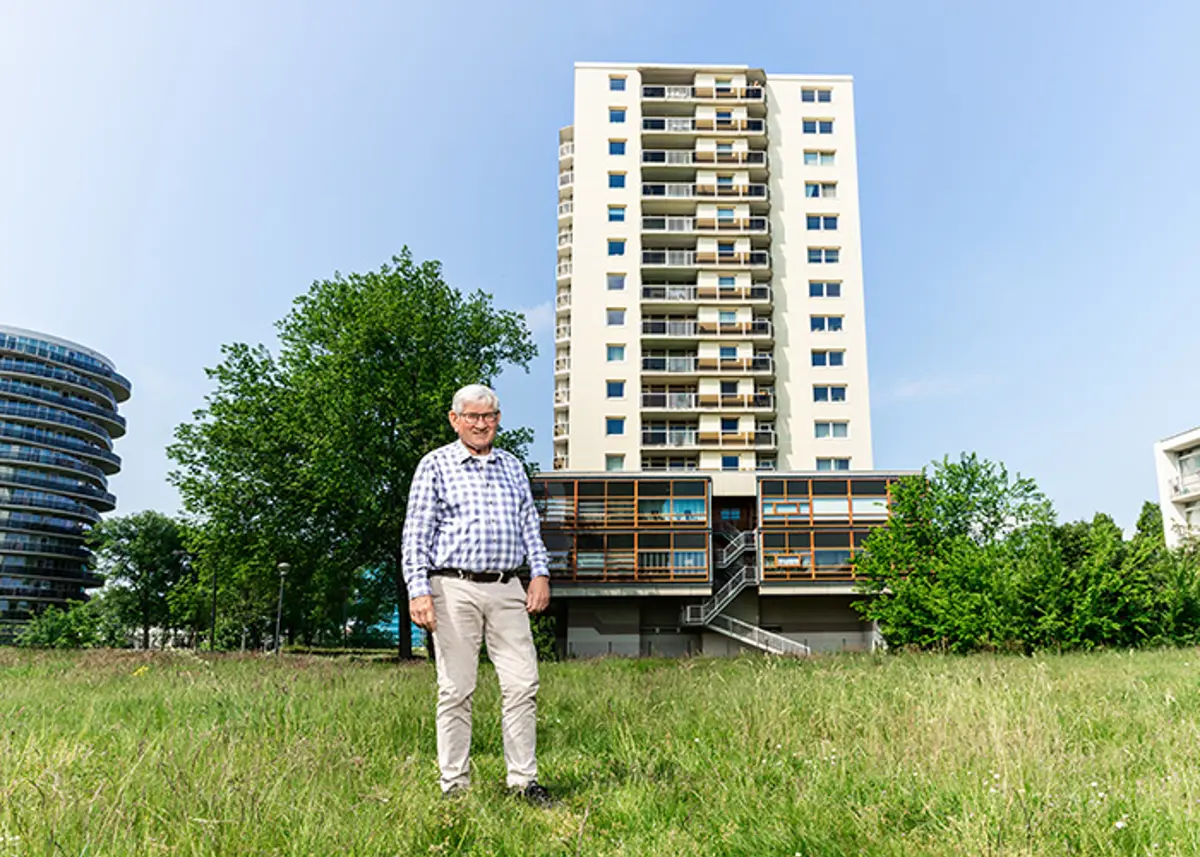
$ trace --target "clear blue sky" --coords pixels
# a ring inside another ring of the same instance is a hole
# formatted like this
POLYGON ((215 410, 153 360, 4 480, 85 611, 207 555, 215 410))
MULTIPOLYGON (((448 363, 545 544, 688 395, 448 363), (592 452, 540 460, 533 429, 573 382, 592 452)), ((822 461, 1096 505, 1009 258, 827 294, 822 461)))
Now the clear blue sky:
POLYGON ((209 388, 201 368, 216 363, 221 342, 275 342, 273 324, 314 278, 376 267, 406 243, 419 258, 440 258, 453 285, 490 291, 501 306, 528 310, 541 351, 529 379, 511 373, 499 379, 508 423, 535 427, 537 459, 549 464, 557 129, 571 121, 574 61, 743 62, 774 72, 849 73, 855 77, 876 466, 905 469, 969 449, 1036 478, 1066 520, 1108 511, 1129 527, 1143 500, 1155 498, 1151 443, 1200 422, 1200 239, 1200 4, 1087 2, 631 2, 216 2, 194 3, 0 0, 0 321, 76 339, 109 355, 134 382, 123 473, 112 481, 122 512, 177 508, 163 448, 209 388))

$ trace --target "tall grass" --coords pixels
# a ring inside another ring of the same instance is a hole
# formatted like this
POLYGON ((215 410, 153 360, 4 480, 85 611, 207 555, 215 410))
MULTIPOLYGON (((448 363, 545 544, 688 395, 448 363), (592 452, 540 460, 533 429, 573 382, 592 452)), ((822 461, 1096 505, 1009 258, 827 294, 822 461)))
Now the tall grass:
POLYGON ((474 787, 463 801, 442 801, 438 794, 433 722, 434 678, 431 667, 337 662, 300 656, 203 659, 190 654, 30 653, 0 650, 0 855, 393 855, 400 854, 805 855, 1200 854, 1200 650, 1036 657, 840 656, 801 662, 768 659, 574 662, 542 666, 539 751, 542 779, 563 801, 556 810, 538 811, 506 796, 495 676, 485 667, 476 701, 474 787))

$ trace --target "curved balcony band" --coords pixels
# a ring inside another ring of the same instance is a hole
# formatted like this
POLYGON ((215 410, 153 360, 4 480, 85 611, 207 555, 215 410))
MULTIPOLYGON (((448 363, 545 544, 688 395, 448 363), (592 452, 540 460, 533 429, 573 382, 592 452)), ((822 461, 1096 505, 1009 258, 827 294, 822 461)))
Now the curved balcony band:
POLYGON ((101 490, 107 488, 107 478, 101 469, 74 457, 40 448, 0 442, 0 463, 26 463, 40 465, 60 471, 64 471, 77 475, 81 474, 92 478, 101 490))
POLYGON ((48 339, 42 339, 0 330, 0 350, 37 357, 56 364, 69 366, 87 373, 106 383, 119 401, 126 401, 133 390, 129 380, 115 371, 109 364, 89 354, 69 348, 64 345, 48 339))
MULTIPOLYGON (((95 393, 111 403, 115 414, 117 402, 111 390, 102 384, 78 373, 62 368, 38 363, 23 358, 0 357, 0 375, 17 375, 54 381, 68 387, 73 387, 80 391, 95 393)), ((125 418, 117 417, 123 424, 125 418)))
POLYGON ((47 446, 53 449, 65 449, 98 460, 102 471, 106 474, 116 473, 120 468, 121 458, 113 453, 94 446, 86 441, 68 435, 0 420, 0 438, 8 438, 27 441, 47 446))
POLYGON ((108 424, 104 428, 110 437, 119 437, 125 433, 126 420, 113 411, 79 397, 68 396, 55 390, 31 383, 0 377, 0 395, 7 395, 21 399, 32 399, 39 403, 45 403, 53 407, 85 414, 93 418, 97 418, 108 424))
POLYGON ((108 489, 108 476, 119 471, 122 460, 112 451, 113 439, 126 433, 126 422, 117 407, 131 396, 131 384, 106 357, 80 345, 45 334, 0 325, 0 643, 12 640, 22 624, 49 605, 87 599, 86 590, 104 582, 91 569, 92 555, 85 545, 88 533, 117 502, 108 489))

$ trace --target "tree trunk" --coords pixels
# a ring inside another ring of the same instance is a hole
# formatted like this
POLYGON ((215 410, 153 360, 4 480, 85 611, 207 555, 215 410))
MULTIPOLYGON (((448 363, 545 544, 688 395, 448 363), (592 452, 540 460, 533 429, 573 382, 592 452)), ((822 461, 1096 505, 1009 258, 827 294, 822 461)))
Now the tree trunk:
POLYGON ((402 565, 402 548, 398 540, 394 555, 394 569, 397 593, 398 609, 398 657, 402 660, 411 660, 413 656, 412 647, 411 622, 408 605, 408 595, 403 576, 402 565))

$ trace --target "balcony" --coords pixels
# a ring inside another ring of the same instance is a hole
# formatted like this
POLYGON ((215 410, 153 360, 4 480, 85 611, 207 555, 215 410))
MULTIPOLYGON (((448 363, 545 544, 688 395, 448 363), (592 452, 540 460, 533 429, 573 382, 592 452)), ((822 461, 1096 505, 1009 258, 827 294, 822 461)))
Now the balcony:
POLYGON ((565 439, 569 434, 569 422, 555 422, 553 431, 555 440, 565 439))
POLYGON ((696 319, 651 319, 643 319, 641 328, 643 336, 663 338, 695 338, 698 328, 696 319))
POLYGON ((559 262, 556 267, 557 277, 560 280, 571 278, 573 267, 572 263, 569 258, 568 260, 559 262))
POLYGON ((642 289, 642 300, 646 303, 664 303, 671 304, 704 302, 708 301, 731 302, 769 303, 772 298, 771 286, 763 284, 745 286, 721 287, 714 285, 699 286, 695 283, 644 283, 642 289))
POLYGON ((559 310, 569 309, 571 306, 571 293, 569 289, 567 290, 559 291, 556 295, 556 309, 559 310))
POLYGON ((773 334, 773 326, 770 319, 762 318, 757 318, 749 320, 730 322, 719 322, 703 321, 698 323, 698 332, 701 337, 770 338, 773 334))
POLYGON ((567 171, 559 174, 558 185, 560 197, 566 198, 573 195, 573 191, 574 175, 573 171, 567 171))
POLYGON ((715 117, 665 117, 644 117, 642 121, 642 132, 649 134, 661 133, 670 134, 680 134, 713 133, 759 135, 765 134, 766 124, 764 119, 744 118, 719 119, 715 117))
POLYGON ((769 252, 763 251, 736 251, 732 252, 700 251, 660 248, 651 248, 642 250, 641 262, 644 267, 675 267, 692 268, 697 267, 744 268, 765 268, 770 266, 769 252))
POLYGON ((553 469, 558 470, 562 470, 567 468, 568 461, 567 456, 563 455, 562 456, 556 455, 553 460, 553 469))
POLYGON ((652 355, 642 357, 642 372, 647 374, 682 375, 709 374, 772 375, 774 371, 773 359, 772 355, 760 355, 726 358, 691 355, 652 355))
POLYGON ((573 200, 565 200, 558 203, 557 216, 560 220, 564 218, 570 219, 573 214, 573 200))
POLYGON ((718 394, 701 394, 694 392, 642 392, 641 397, 641 407, 646 410, 684 411, 703 410, 725 410, 730 411, 751 410, 774 411, 774 397, 772 393, 718 394))
POLYGON ((765 98, 765 89, 761 86, 735 87, 731 86, 711 87, 704 87, 672 85, 643 85, 641 95, 642 99, 648 101, 662 100, 669 101, 686 101, 693 102, 715 100, 726 102, 736 102, 740 101, 756 103, 763 102, 765 98))
POLYGON ((641 444, 645 447, 674 448, 684 448, 697 446, 698 432, 697 428, 671 428, 655 429, 651 428, 642 430, 641 444))
POLYGON ((744 233, 754 235, 764 235, 769 233, 769 219, 765 217, 704 218, 694 217, 644 216, 642 220, 642 232, 647 233, 686 234, 733 234, 744 233))
POLYGON ((565 324, 556 325, 555 336, 556 341, 561 341, 569 339, 571 335, 571 327, 569 323, 565 324))
POLYGON ((555 358, 554 368, 556 373, 561 373, 570 371, 571 366, 570 355, 560 355, 555 358))
POLYGON ((559 159, 560 161, 572 158, 574 154, 575 149, 573 141, 560 144, 559 150, 559 159))
POLYGON ((735 151, 729 150, 661 150, 654 149, 642 151, 642 166, 647 167, 687 167, 719 165, 765 167, 767 162, 767 152, 762 150, 735 151))
POLYGON ((569 230, 561 230, 558 234, 558 246, 560 250, 564 248, 570 248, 573 242, 573 230, 567 229, 569 230))
POLYGON ((1171 491, 1173 500, 1190 500, 1193 498, 1200 497, 1200 475, 1189 475, 1189 476, 1171 481, 1171 491))
POLYGON ((564 405, 568 405, 570 400, 570 390, 568 386, 554 389, 554 404, 557 406, 564 405))
POLYGON ((642 197, 649 199, 720 199, 732 201, 741 199, 755 201, 766 200, 768 195, 767 185, 760 183, 741 184, 705 183, 683 183, 643 182, 642 187, 642 197))
POLYGON ((760 430, 743 432, 698 432, 697 443, 702 446, 714 446, 725 449, 739 449, 772 448, 776 446, 776 433, 772 430, 760 430))

